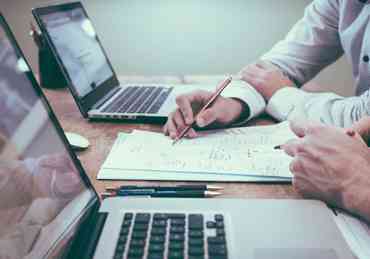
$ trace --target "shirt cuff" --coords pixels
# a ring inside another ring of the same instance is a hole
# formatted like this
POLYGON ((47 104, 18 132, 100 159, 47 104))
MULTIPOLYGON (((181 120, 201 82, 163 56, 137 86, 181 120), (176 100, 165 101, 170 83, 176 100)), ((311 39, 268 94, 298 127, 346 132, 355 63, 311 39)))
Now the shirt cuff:
POLYGON ((244 105, 248 105, 249 111, 249 116, 244 120, 237 123, 242 124, 254 117, 255 117, 262 113, 266 107, 266 103, 262 95, 257 92, 258 91, 247 83, 241 80, 236 80, 234 79, 229 87, 228 87, 223 91, 222 96, 228 98, 235 98, 240 100, 246 104, 244 105))
POLYGON ((302 104, 309 94, 301 90, 294 87, 284 87, 276 92, 270 99, 267 105, 266 110, 267 113, 279 121, 287 120, 289 116, 298 106, 302 104))

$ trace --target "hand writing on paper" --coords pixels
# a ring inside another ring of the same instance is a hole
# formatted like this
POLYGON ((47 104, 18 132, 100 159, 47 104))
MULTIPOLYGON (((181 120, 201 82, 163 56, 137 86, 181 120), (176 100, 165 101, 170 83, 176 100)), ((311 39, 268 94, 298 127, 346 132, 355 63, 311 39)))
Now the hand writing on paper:
MULTIPOLYGON (((198 127, 215 126, 223 126, 228 125, 239 119, 241 115, 245 113, 245 105, 240 101, 235 99, 219 96, 210 108, 205 110, 202 114, 195 116, 209 100, 212 97, 213 93, 208 91, 199 90, 176 97, 176 101, 178 108, 170 114, 168 120, 163 129, 164 134, 169 135, 173 140, 187 125, 191 125, 195 121, 198 127)), ((193 138, 197 136, 196 132, 192 129, 188 131, 187 137, 193 138)))

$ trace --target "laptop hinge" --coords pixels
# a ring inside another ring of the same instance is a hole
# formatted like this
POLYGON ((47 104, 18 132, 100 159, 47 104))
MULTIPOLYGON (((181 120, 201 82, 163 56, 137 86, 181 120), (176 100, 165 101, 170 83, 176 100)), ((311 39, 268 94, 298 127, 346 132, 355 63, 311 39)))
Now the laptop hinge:
POLYGON ((83 227, 78 234, 78 238, 74 241, 73 246, 68 256, 70 259, 74 258, 89 259, 93 258, 96 247, 98 242, 106 220, 108 213, 99 213, 101 212, 95 214, 91 220, 84 226, 83 227))

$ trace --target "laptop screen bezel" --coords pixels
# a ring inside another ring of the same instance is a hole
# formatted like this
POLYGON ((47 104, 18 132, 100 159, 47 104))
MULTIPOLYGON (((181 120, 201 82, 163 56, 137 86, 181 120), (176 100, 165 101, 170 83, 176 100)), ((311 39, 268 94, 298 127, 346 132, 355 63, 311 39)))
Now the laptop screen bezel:
POLYGON ((73 10, 73 9, 80 8, 83 10, 85 16, 90 19, 84 7, 81 2, 71 2, 73 3, 68 3, 44 6, 40 7, 33 8, 32 12, 47 43, 56 59, 59 66, 68 83, 68 87, 76 102, 82 114, 85 118, 88 117, 89 110, 105 96, 116 87, 120 86, 119 85, 119 81, 105 50, 102 45, 97 34, 96 37, 98 43, 102 51, 113 74, 111 77, 94 89, 84 97, 80 97, 75 89, 77 89, 70 77, 68 71, 64 65, 61 58, 58 54, 56 47, 53 42, 46 28, 46 26, 43 22, 41 16, 46 15, 52 14, 57 12, 73 10))
MULTIPOLYGON (((52 123, 66 151, 70 157, 80 176, 85 185, 88 190, 92 191, 92 197, 87 204, 85 209, 81 213, 78 218, 76 218, 68 228, 62 235, 61 238, 68 235, 73 229, 77 234, 79 227, 83 225, 85 221, 89 221, 89 216, 96 213, 101 203, 97 193, 85 171, 82 166, 79 160, 75 154, 72 150, 62 128, 53 111, 50 105, 38 83, 35 77, 31 67, 28 62, 23 53, 12 32, 10 27, 2 13, 0 11, 0 25, 4 30, 4 32, 12 45, 17 56, 23 58, 27 65, 29 69, 29 71, 25 73, 33 88, 36 95, 42 103, 47 113, 48 117, 52 123)), ((56 244, 52 245, 51 249, 55 248, 56 244)))

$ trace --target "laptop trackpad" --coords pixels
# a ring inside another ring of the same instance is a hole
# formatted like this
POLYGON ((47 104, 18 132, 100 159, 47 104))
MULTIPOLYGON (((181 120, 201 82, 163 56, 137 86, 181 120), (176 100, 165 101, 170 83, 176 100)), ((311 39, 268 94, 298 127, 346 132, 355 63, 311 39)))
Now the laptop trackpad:
POLYGON ((296 248, 298 249, 290 248, 267 248, 262 249, 254 249, 254 259, 311 259, 338 259, 336 252, 332 249, 323 249, 317 248, 319 249, 307 248, 296 248))

